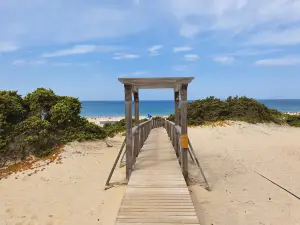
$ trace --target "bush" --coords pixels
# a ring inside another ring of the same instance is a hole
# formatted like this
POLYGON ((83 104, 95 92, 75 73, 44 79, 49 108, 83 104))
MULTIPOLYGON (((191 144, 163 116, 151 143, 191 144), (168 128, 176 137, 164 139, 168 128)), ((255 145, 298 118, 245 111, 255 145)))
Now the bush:
POLYGON ((39 88, 34 91, 35 92, 30 93, 24 98, 30 109, 31 115, 34 115, 40 117, 42 113, 43 110, 46 115, 46 119, 48 115, 48 113, 53 105, 55 105, 58 100, 58 96, 56 96, 54 92, 51 89, 39 88))
POLYGON ((287 115, 286 121, 289 125, 297 127, 300 127, 300 116, 298 115, 287 115))
MULTIPOLYGON (((280 123, 279 117, 283 114, 277 111, 269 109, 264 105, 253 99, 245 97, 230 97, 223 101, 214 97, 210 97, 202 100, 198 100, 188 103, 188 125, 201 125, 207 122, 213 122, 225 120, 235 120, 244 121, 250 123, 258 123, 271 122, 280 123)), ((174 121, 174 115, 170 115, 167 119, 174 121)))
POLYGON ((12 124, 12 125, 17 123, 21 121, 26 117, 28 112, 27 107, 24 101, 20 95, 18 95, 16 91, 0 91, 0 109, 1 119, 4 120, 8 123, 12 124))
POLYGON ((32 154, 35 156, 43 156, 49 154, 54 146, 58 143, 58 138, 55 138, 55 132, 52 127, 51 123, 46 120, 42 120, 38 117, 32 116, 22 122, 18 124, 15 128, 13 135, 15 138, 11 141, 15 144, 16 148, 22 149, 22 154, 28 155, 32 154))
POLYGON ((58 126, 63 127, 69 126, 79 120, 79 116, 81 109, 81 104, 78 99, 70 97, 66 97, 61 100, 51 107, 49 115, 51 123, 52 123, 58 126))
POLYGON ((81 104, 78 99, 66 96, 57 96, 51 89, 39 88, 33 92, 28 94, 24 99, 14 91, 0 91, 0 166, 4 165, 8 162, 13 160, 24 159, 29 155, 33 155, 39 157, 44 156, 51 153, 54 148, 60 144, 75 140, 103 139, 107 137, 107 132, 102 128, 88 121, 80 116, 81 104), (42 118, 43 112, 45 116, 42 118))

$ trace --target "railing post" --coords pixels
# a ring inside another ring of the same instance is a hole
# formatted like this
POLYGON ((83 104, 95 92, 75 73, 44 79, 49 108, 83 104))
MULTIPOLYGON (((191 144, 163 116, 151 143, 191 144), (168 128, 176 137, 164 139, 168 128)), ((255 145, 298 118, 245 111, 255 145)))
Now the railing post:
POLYGON ((178 146, 178 134, 177 129, 175 124, 175 136, 176 136, 174 144, 174 148, 177 155, 179 154, 177 154, 178 148, 177 150, 178 146))
POLYGON ((140 127, 138 124, 137 129, 137 139, 136 143, 137 147, 136 158, 139 154, 140 150, 140 127))
POLYGON ((141 136, 140 143, 140 147, 141 149, 143 145, 144 135, 144 130, 142 125, 140 128, 141 136))

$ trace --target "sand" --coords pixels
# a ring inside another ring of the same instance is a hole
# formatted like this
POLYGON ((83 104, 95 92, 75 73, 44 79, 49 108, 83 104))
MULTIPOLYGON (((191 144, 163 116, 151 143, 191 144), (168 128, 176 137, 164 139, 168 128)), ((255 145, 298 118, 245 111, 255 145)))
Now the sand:
MULTIPOLYGON (((50 163, 44 170, 30 176, 27 175, 33 171, 28 171, 24 174, 20 173, 12 175, 9 178, 0 180, 0 225, 55 225, 62 224, 79 225, 86 224, 91 225, 96 224, 113 225, 122 199, 125 186, 120 186, 104 191, 105 182, 124 138, 119 136, 108 141, 114 147, 108 148, 104 142, 100 141, 85 142, 81 143, 77 142, 73 142, 65 147, 65 152, 62 153, 62 164, 50 163)), ((118 167, 111 182, 123 180, 125 176, 124 166, 122 169, 118 167)))
MULTIPOLYGON (((121 116, 100 116, 98 117, 86 117, 89 122, 92 122, 98 125, 102 126, 106 123, 113 123, 121 120, 125 118, 123 115, 123 117, 121 116)), ((144 119, 147 117, 145 116, 140 116, 140 120, 144 119)), ((169 116, 163 116, 162 117, 166 118, 169 116)))
POLYGON ((300 200, 258 175, 257 172, 287 189, 300 197, 300 182, 299 178, 300 170, 300 129, 273 125, 254 125, 243 123, 235 123, 231 126, 223 127, 213 127, 189 128, 189 134, 191 141, 209 182, 212 188, 212 192, 208 192, 201 187, 196 185, 190 187, 200 222, 203 225, 215 225, 258 224, 287 225, 300 224, 300 200))
MULTIPOLYGON (((289 225, 300 224, 300 200, 258 175, 259 173, 277 183, 300 197, 300 182, 299 178, 300 170, 300 129, 274 125, 254 125, 243 123, 234 123, 230 126, 222 127, 198 127, 189 129, 189 136, 212 189, 211 193, 207 191, 199 184, 203 180, 196 176, 198 171, 190 165, 191 176, 196 184, 189 187, 201 225, 238 225, 242 224, 289 225)), ((107 147, 105 143, 100 141, 78 143, 74 142, 66 146, 62 156, 62 164, 51 163, 44 170, 30 176, 21 173, 12 175, 8 178, 0 181, 0 225, 27 224, 47 225, 64 224, 90 224, 113 225, 123 196, 125 186, 116 186, 104 192, 105 182, 124 137, 118 136, 109 141, 113 144, 112 148, 107 147)), ((122 181, 125 177, 125 168, 117 168, 112 181, 122 181)))

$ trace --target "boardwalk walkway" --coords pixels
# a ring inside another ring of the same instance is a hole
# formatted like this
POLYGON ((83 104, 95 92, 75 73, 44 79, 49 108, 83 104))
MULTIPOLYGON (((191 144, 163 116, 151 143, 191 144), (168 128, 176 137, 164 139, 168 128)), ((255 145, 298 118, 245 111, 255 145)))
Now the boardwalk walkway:
POLYGON ((181 224, 190 225, 199 223, 186 183, 184 179, 173 147, 164 128, 157 128, 152 130, 141 151, 137 159, 136 164, 125 192, 116 221, 115 225, 127 225, 131 224, 136 225, 148 225, 153 224, 160 225, 181 224))

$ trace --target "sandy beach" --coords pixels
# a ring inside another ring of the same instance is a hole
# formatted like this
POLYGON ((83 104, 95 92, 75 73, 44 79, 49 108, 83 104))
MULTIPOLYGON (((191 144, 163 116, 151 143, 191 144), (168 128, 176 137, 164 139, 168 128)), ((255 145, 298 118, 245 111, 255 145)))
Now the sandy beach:
MULTIPOLYGON (((102 126, 106 123, 114 123, 119 121, 125 118, 124 116, 100 116, 98 117, 86 117, 89 122, 92 122, 98 125, 102 126)), ((140 120, 144 119, 147 117, 145 116, 140 116, 140 120)), ((162 117, 166 118, 169 116, 163 116, 162 117)))
MULTIPOLYGON (((100 116, 102 117, 86 117, 88 121, 96 124, 102 126, 106 123, 112 123, 117 122, 125 118, 123 115, 123 117, 121 116, 110 116, 104 117, 100 116)), ((140 116, 140 119, 144 119, 147 117, 143 116, 140 116)))
MULTIPOLYGON (((300 182, 298 178, 300 173, 300 129, 270 124, 261 124, 255 125, 237 122, 233 122, 230 126, 220 127, 209 126, 189 128, 189 136, 212 189, 210 193, 196 182, 189 187, 199 220, 201 225, 232 225, 249 224, 295 225, 300 223, 300 200, 261 176, 262 175, 300 197, 300 182)), ((72 224, 94 224, 113 225, 123 196, 125 186, 118 186, 104 191, 105 182, 122 142, 124 137, 118 136, 108 140, 114 147, 108 147, 104 141, 74 142, 67 145, 62 153, 62 164, 51 163, 30 176, 31 171, 11 175, 6 179, 0 180, 0 225, 27 224, 45 225, 72 224)), ((122 181, 125 177, 125 169, 118 166, 111 182, 122 181)), ((190 177, 195 181, 203 181, 197 176, 198 172, 193 170, 190 177)))

